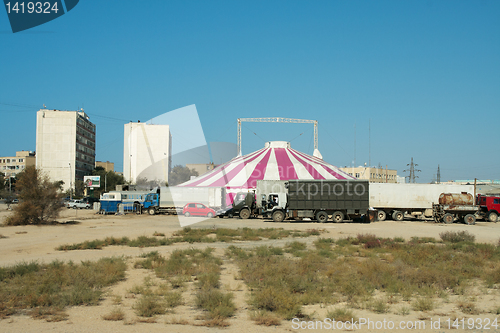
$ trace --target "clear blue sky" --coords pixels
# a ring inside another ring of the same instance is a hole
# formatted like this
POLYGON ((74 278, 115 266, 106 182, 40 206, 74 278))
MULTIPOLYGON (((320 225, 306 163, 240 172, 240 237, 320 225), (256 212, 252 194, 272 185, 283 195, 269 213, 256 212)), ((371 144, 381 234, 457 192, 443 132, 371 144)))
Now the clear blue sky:
MULTIPOLYGON (((208 142, 219 141, 236 142, 236 118, 241 117, 283 117, 319 120, 319 148, 325 160, 337 166, 366 163, 387 165, 402 175, 412 157, 420 170, 418 182, 430 182, 441 166, 441 179, 500 179, 499 127, 500 113, 500 1, 320 1, 182 1, 82 0, 73 10, 53 21, 26 31, 12 34, 5 9, 0 8, 0 101, 1 135, 0 156, 13 156, 17 150, 35 150, 36 112, 44 104, 51 109, 74 110, 82 106, 97 127, 97 160, 114 161, 116 170, 121 171, 123 162, 123 124, 131 120, 145 121, 170 110, 195 104, 208 142), (371 126, 371 141, 368 134, 369 122, 371 126)), ((265 140, 292 140, 292 148, 312 154, 313 125, 243 123, 243 154, 262 148, 265 140)))

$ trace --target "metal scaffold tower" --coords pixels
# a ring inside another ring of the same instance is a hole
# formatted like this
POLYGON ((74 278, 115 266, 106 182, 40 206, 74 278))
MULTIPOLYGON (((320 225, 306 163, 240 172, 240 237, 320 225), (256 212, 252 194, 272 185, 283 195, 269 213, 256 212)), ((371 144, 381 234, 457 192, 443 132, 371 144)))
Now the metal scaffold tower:
POLYGON ((237 121, 238 122, 237 141, 238 156, 242 156, 241 135, 241 122, 272 122, 293 123, 314 123, 314 156, 321 158, 321 154, 319 153, 318 146, 318 120, 311 120, 297 119, 277 117, 268 117, 266 118, 238 118, 237 121))

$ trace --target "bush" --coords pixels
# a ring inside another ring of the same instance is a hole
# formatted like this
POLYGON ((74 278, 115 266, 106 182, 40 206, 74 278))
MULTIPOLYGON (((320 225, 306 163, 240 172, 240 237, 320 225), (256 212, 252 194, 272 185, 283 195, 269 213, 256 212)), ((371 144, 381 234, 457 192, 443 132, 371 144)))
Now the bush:
POLYGON ((456 232, 452 231, 445 231, 447 232, 440 233, 440 238, 445 242, 455 243, 464 242, 474 242, 475 240, 475 236, 467 231, 460 231, 456 232))
POLYGON ((28 167, 19 174, 16 186, 19 191, 19 195, 20 203, 14 209, 14 214, 8 217, 5 222, 6 225, 40 225, 52 223, 59 216, 59 212, 63 207, 62 203, 61 182, 51 182, 46 174, 44 176, 40 170, 34 167, 28 167))
POLYGON ((203 309, 208 311, 208 316, 210 319, 221 318, 227 318, 233 316, 236 308, 233 302, 234 297, 232 293, 224 293, 216 289, 208 289, 206 290, 202 290, 196 294, 196 306, 203 309))

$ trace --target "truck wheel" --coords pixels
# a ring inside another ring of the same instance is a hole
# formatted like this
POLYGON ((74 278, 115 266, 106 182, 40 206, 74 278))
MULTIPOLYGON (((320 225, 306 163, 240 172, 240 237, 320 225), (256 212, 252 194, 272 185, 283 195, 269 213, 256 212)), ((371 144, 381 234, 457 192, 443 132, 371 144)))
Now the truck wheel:
POLYGON ((467 214, 464 218, 464 222, 469 225, 475 225, 476 219, 475 215, 471 214, 467 214))
POLYGON ((341 211, 337 211, 332 214, 332 220, 337 223, 339 223, 343 222, 344 218, 344 214, 341 211))
POLYGON ((155 215, 156 212, 154 208, 153 209, 152 207, 148 209, 148 214, 151 215, 155 215))
POLYGON ((489 212, 488 216, 488 220, 491 222, 495 222, 495 224, 498 220, 498 215, 497 213, 492 211, 493 212, 489 212))
POLYGON ((239 217, 242 219, 248 219, 250 216, 250 210, 248 208, 244 208, 242 209, 241 209, 239 213, 239 217))
POLYGON ((380 221, 384 221, 386 219, 387 215, 385 211, 383 210, 378 210, 377 213, 377 220, 380 221))
POLYGON ((282 222, 284 220, 285 216, 285 214, 281 211, 278 210, 278 211, 273 212, 272 217, 273 221, 276 222, 282 222))
POLYGON ((318 222, 323 223, 327 222, 328 218, 328 214, 324 211, 320 211, 316 213, 316 219, 318 222))
POLYGON ((454 219, 454 216, 452 214, 448 213, 446 213, 443 217, 443 221, 444 223, 449 224, 453 223, 454 219))
POLYGON ((398 221, 403 221, 404 219, 404 213, 400 211, 396 211, 394 212, 393 212, 392 216, 393 220, 398 221))

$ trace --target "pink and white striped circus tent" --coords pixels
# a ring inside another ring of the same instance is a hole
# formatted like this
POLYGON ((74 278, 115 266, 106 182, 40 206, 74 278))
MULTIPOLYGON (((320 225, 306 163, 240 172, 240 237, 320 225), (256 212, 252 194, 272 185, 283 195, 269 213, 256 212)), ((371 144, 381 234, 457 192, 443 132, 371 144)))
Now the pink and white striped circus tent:
POLYGON ((256 187, 256 180, 287 180, 300 179, 304 180, 339 179, 355 179, 355 178, 319 158, 305 154, 291 148, 290 143, 282 141, 266 142, 264 148, 244 156, 239 156, 203 175, 177 186, 194 187, 225 187, 229 189, 251 189, 256 187))

